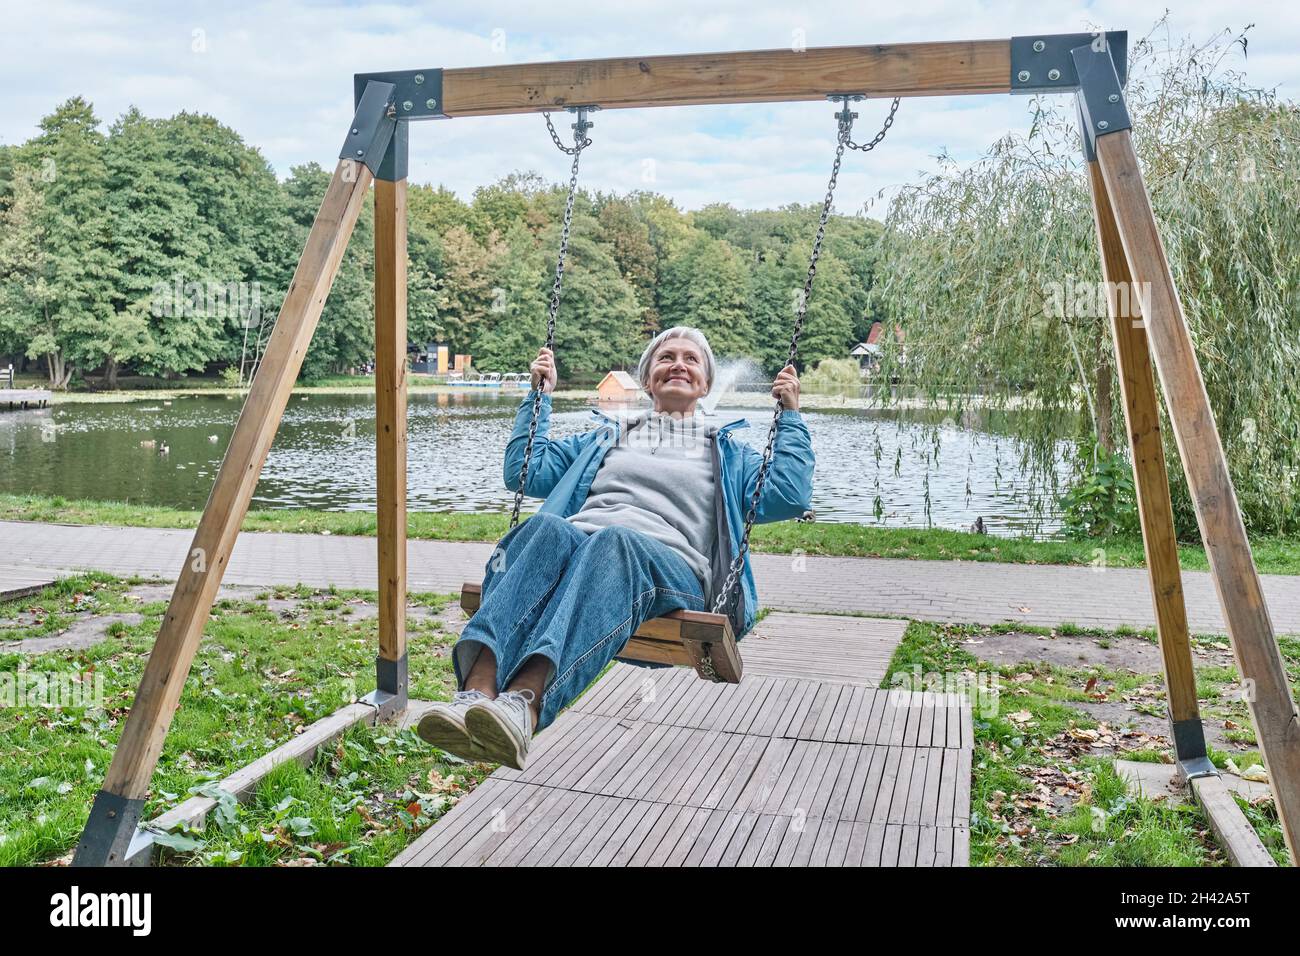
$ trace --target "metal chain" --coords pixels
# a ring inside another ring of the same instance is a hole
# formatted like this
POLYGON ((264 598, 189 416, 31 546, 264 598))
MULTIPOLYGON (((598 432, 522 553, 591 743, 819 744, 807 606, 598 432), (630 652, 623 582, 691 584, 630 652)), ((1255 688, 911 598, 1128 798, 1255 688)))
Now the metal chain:
MULTIPOLYGON (((900 103, 900 97, 895 97, 892 102, 890 110, 880 130, 871 141, 865 144, 855 144, 851 139, 846 142, 847 148, 868 152, 874 149, 885 137, 887 133, 894 123, 894 119, 900 103)), ((848 108, 846 100, 845 108, 846 112, 848 108)), ((851 127, 851 118, 849 122, 851 127)))
MULTIPOLYGON (((816 274, 816 268, 831 209, 839 172, 846 147, 870 152, 882 141, 892 125, 900 100, 896 96, 882 128, 868 144, 858 145, 851 141, 852 124, 857 115, 850 110, 849 97, 845 96, 843 110, 836 114, 838 130, 836 151, 817 231, 813 242, 808 269, 796 313, 790 341, 786 365, 792 365, 797 357, 798 343, 805 320, 808 301, 816 274)), ((755 487, 750 499, 739 549, 722 589, 715 597, 713 613, 725 613, 739 582, 757 509, 773 457, 775 439, 783 407, 778 399, 775 405, 755 487)))
MULTIPOLYGON (((586 117, 588 108, 577 108, 577 120, 574 124, 574 147, 565 147, 555 130, 549 112, 543 112, 548 131, 557 148, 572 157, 567 198, 563 218, 560 244, 549 305, 545 347, 553 353, 557 312, 560 304, 563 276, 569 241, 572 217, 576 194, 581 152, 592 143, 585 133, 594 125, 586 117)), ((540 382, 534 388, 529 430, 517 489, 515 494, 509 526, 513 528, 518 524, 536 433, 543 393, 540 382)))

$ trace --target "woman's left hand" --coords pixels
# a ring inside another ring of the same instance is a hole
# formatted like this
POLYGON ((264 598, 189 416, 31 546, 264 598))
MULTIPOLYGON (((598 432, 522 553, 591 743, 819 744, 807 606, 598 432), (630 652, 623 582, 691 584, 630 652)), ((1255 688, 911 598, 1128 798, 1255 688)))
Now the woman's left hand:
POLYGON ((778 375, 774 381, 772 389, 772 395, 786 410, 797 410, 799 406, 799 381, 793 365, 787 365, 778 375))

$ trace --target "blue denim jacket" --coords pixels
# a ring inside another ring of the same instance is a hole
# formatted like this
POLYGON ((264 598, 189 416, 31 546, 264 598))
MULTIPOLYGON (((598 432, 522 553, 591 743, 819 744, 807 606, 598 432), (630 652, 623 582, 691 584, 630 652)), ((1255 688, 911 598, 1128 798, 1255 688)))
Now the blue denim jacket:
MULTIPOLYGON (((606 452, 617 444, 622 423, 594 409, 593 413, 600 421, 592 430, 562 439, 548 439, 552 397, 543 394, 525 494, 546 499, 539 511, 567 518, 581 509, 606 452)), ((758 451, 731 436, 732 431, 749 425, 743 418, 709 430, 714 453, 715 475, 721 494, 718 511, 726 517, 717 537, 719 549, 725 549, 726 559, 712 562, 716 595, 738 551, 746 510, 755 488, 762 457, 758 451)), ((781 413, 771 465, 756 512, 756 524, 799 518, 811 507, 814 458, 809 431, 798 410, 786 410, 781 413)), ((532 392, 520 402, 505 454, 503 475, 506 488, 514 492, 518 486, 531 416, 532 392)), ((758 608, 756 589, 747 552, 742 573, 742 599, 733 610, 733 628, 738 638, 752 629, 758 608)))

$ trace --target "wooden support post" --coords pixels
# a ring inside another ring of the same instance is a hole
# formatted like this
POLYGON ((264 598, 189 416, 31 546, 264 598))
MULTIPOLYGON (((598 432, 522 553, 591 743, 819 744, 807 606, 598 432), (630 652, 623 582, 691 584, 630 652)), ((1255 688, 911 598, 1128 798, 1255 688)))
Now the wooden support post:
POLYGON ((375 184, 375 286, 377 510, 379 599, 379 649, 376 702, 385 718, 405 709, 407 694, 406 600, 407 596, 406 559, 407 405, 406 381, 407 311, 407 183, 404 178, 394 181, 377 178, 375 184))
POLYGON ((169 727, 263 465, 373 177, 365 165, 351 160, 340 160, 326 192, 198 526, 108 770, 104 786, 96 801, 74 861, 86 865, 103 865, 121 862, 169 727), (93 824, 99 837, 88 840, 93 824), (101 837, 110 828, 114 836, 101 837))
MULTIPOLYGON (((1169 714, 1177 758, 1183 771, 1183 763, 1207 757, 1199 711, 1166 464, 1163 451, 1156 390, 1146 332, 1114 216, 1098 164, 1088 163, 1093 206, 1119 377, 1132 459, 1137 501, 1166 682, 1169 714)), ((1099 409, 1098 415, 1109 415, 1109 409, 1099 409)))
POLYGON ((1146 327, 1197 516, 1198 523, 1274 795, 1291 860, 1295 863, 1300 845, 1300 722, 1275 636, 1196 355, 1148 197, 1129 130, 1125 129, 1096 137, 1094 150, 1132 278, 1143 291, 1146 327))

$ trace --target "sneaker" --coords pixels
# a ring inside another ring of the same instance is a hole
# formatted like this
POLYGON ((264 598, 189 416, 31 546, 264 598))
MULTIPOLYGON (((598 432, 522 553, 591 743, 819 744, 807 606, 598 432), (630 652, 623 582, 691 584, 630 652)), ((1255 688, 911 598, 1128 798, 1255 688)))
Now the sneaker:
POLYGON ((440 702, 433 705, 421 718, 417 727, 417 732, 421 739, 443 751, 472 762, 487 759, 468 731, 465 716, 469 708, 477 702, 491 700, 479 690, 456 691, 451 701, 446 703, 440 702))
POLYGON ((465 723, 470 736, 488 759, 518 770, 524 769, 527 752, 534 728, 534 721, 531 704, 535 699, 534 692, 526 689, 519 691, 506 691, 491 700, 485 698, 473 703, 465 714, 465 723))

